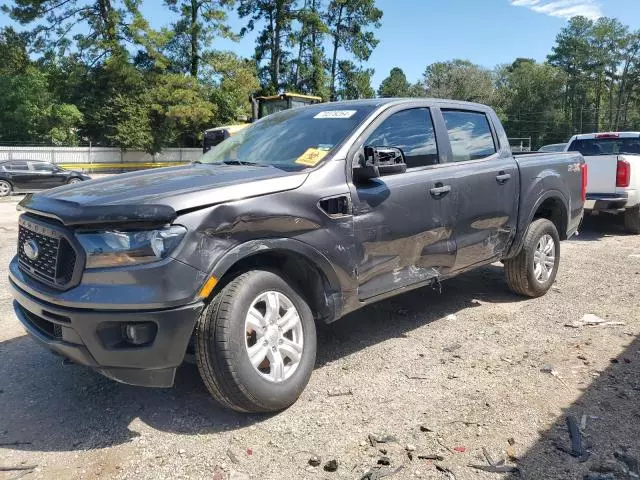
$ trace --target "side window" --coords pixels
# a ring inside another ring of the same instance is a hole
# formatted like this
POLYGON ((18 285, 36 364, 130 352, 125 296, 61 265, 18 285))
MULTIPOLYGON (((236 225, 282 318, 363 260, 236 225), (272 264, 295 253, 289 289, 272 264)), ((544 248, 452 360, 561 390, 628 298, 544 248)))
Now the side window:
POLYGON ((6 169, 9 171, 27 171, 29 170, 27 162, 15 162, 15 161, 6 165, 6 169))
POLYGON ((408 168, 438 164, 438 155, 434 128, 429 109, 425 108, 416 108, 395 113, 381 123, 368 138, 364 145, 375 147, 396 147, 402 150, 408 168))
POLYGON ((453 156, 452 161, 457 162, 480 159, 493 155, 497 151, 491 131, 488 119, 484 113, 467 111, 451 110, 443 110, 442 112, 450 140, 453 156))
POLYGON ((40 162, 33 162, 32 165, 33 169, 38 172, 46 172, 50 173, 54 170, 52 165, 48 163, 40 162))

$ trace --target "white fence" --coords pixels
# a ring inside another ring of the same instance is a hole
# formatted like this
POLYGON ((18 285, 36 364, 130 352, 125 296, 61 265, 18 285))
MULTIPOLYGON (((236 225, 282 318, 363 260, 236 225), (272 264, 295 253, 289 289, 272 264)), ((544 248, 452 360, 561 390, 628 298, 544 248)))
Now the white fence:
POLYGON ((39 160, 62 164, 107 164, 120 163, 124 164, 131 163, 151 163, 190 162, 197 160, 202 154, 202 148, 168 148, 153 156, 145 152, 139 151, 123 151, 117 148, 105 147, 34 147, 0 146, 0 161, 7 160, 39 160))

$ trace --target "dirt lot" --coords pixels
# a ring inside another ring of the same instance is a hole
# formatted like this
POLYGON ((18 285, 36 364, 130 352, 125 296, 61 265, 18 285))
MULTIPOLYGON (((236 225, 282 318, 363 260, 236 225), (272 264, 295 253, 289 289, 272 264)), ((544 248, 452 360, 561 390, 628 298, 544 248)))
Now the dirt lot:
MULTIPOLYGON (((614 451, 628 447, 627 455, 640 458, 640 342, 640 238, 623 234, 618 222, 590 218, 580 236, 562 244, 562 259, 556 286, 543 299, 527 300, 508 293, 501 266, 489 266, 445 283, 442 294, 426 288, 368 307, 320 331, 317 367, 305 392, 295 406, 277 415, 240 415, 221 409, 209 398, 194 365, 185 365, 178 374, 176 387, 162 391, 119 385, 81 366, 66 366, 25 335, 13 313, 6 283, 6 266, 15 249, 16 226, 15 199, 0 201, 0 449, 0 466, 38 465, 23 478, 164 478, 223 479, 219 467, 236 479, 358 479, 380 460, 384 449, 393 469, 403 466, 392 478, 465 479, 519 478, 532 479, 578 479, 591 469, 614 470, 613 478, 627 478, 622 462, 614 463, 614 451), (571 446, 564 416, 569 413, 585 423, 586 443, 593 443, 591 455, 584 463, 553 446, 571 446), (496 457, 516 456, 521 475, 478 472, 467 464, 486 464, 481 447, 485 447, 496 457), (622 325, 567 327, 588 312, 622 325), (314 453, 325 461, 337 459, 338 471, 330 472, 306 464, 314 453), (367 435, 394 436, 396 441, 372 446, 367 435), (430 453, 444 457, 440 461, 417 459, 430 453), (416 449, 411 461, 404 449, 409 444, 416 449), (551 365, 555 374, 540 371, 551 365)), ((17 478, 23 471, 0 472, 0 479, 17 478)))

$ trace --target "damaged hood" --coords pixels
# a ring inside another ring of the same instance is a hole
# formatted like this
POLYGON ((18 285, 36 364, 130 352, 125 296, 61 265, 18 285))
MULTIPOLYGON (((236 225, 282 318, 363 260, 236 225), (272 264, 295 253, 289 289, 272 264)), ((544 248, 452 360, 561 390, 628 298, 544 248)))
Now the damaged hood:
POLYGON ((18 208, 56 218, 68 225, 107 223, 133 221, 172 222, 180 211, 202 208, 220 203, 295 189, 303 184, 309 174, 297 172, 287 172, 271 166, 219 165, 195 164, 177 167, 161 168, 110 176, 100 179, 57 188, 25 197, 18 208))

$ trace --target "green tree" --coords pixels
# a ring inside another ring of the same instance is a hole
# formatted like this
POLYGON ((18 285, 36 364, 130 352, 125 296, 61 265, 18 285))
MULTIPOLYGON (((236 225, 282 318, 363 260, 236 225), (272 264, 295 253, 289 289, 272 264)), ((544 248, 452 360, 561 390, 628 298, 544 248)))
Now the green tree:
POLYGON ((232 31, 227 22, 227 12, 236 4, 235 0, 165 0, 166 4, 175 12, 179 13, 179 20, 172 25, 173 37, 168 46, 173 62, 179 71, 188 72, 192 77, 197 77, 200 72, 200 65, 203 56, 211 46, 215 37, 236 39, 236 35, 232 31))
POLYGON ((411 86, 407 79, 405 74, 402 69, 398 67, 394 67, 390 72, 389 76, 384 79, 381 83, 378 90, 378 95, 381 97, 405 97, 409 96, 411 86))
POLYGON ((289 68, 289 61, 290 53, 286 48, 286 42, 292 31, 292 24, 296 15, 294 8, 295 0, 240 0, 238 9, 238 13, 241 18, 249 18, 247 25, 241 31, 241 35, 254 29, 257 22, 263 22, 264 26, 260 32, 256 41, 255 60, 260 67, 266 61, 266 65, 261 70, 264 90, 268 93, 277 93, 283 85, 283 81, 289 68))
POLYGON ((326 71, 326 55, 322 45, 329 28, 325 23, 320 0, 304 0, 303 6, 296 15, 296 19, 300 26, 299 30, 290 36, 290 43, 297 46, 298 50, 297 57, 292 61, 291 78, 289 85, 291 89, 299 93, 304 93, 316 95, 326 99, 330 97, 327 87, 328 79, 326 71))
POLYGON ((436 62, 427 67, 424 74, 424 87, 428 97, 445 98, 490 104, 494 101, 494 78, 492 72, 467 60, 456 59, 448 62, 436 62))
POLYGON ((208 78, 212 78, 211 87, 211 101, 215 106, 213 123, 209 127, 236 123, 240 117, 251 118, 251 106, 248 100, 260 87, 256 66, 253 60, 243 59, 230 52, 214 52, 207 56, 205 61, 207 66, 208 78))
POLYGON ((27 50, 28 46, 28 35, 24 33, 19 33, 10 27, 6 27, 0 30, 0 75, 12 75, 23 74, 31 63, 27 50))
POLYGON ((332 49, 330 72, 330 96, 333 101, 336 97, 336 82, 339 48, 343 49, 360 61, 367 61, 378 42, 373 32, 367 29, 372 28, 379 28, 383 12, 375 6, 375 0, 330 0, 327 9, 325 17, 331 39, 332 49))
POLYGON ((94 63, 108 55, 120 54, 125 50, 124 43, 131 38, 131 23, 134 16, 139 13, 139 0, 14 0, 14 5, 10 7, 6 5, 1 8, 13 19, 24 25, 29 24, 35 25, 31 33, 35 39, 35 47, 42 50, 65 48, 69 45, 71 36, 80 52, 86 54, 88 61, 94 63))
POLYGON ((497 83, 496 102, 494 106, 499 113, 510 136, 517 137, 531 137, 534 146, 538 147, 546 143, 555 143, 565 141, 569 132, 567 124, 563 122, 562 111, 560 107, 565 85, 565 74, 558 68, 545 63, 540 64, 530 59, 518 59, 510 65, 500 68, 497 73, 497 83))
POLYGON ((371 79, 375 70, 359 67, 351 61, 347 60, 341 60, 338 64, 338 73, 337 77, 338 83, 336 94, 337 100, 345 100, 365 98, 375 98, 375 91, 371 85, 371 79))

